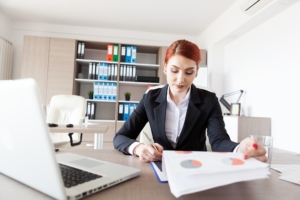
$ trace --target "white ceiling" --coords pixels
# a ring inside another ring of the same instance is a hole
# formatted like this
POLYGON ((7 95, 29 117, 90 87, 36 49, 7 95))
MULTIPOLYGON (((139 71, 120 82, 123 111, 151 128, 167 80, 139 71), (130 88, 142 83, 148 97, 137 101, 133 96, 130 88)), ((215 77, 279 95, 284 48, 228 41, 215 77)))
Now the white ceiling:
POLYGON ((163 33, 189 35, 194 36, 198 36, 215 20, 229 7, 237 0, 0 0, 0 11, 13 21, 36 22, 69 25, 104 28, 163 33))

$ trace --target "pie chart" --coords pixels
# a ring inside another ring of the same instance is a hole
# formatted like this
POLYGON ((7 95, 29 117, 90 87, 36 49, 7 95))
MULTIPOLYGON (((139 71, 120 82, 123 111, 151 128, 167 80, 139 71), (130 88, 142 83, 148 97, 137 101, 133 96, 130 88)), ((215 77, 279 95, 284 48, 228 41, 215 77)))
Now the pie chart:
POLYGON ((194 160, 185 160, 184 162, 183 160, 180 164, 183 168, 187 168, 190 169, 194 168, 198 168, 202 166, 202 163, 200 161, 194 160))
POLYGON ((243 165, 244 163, 245 162, 241 160, 236 158, 225 158, 221 160, 223 161, 222 162, 227 165, 243 165))

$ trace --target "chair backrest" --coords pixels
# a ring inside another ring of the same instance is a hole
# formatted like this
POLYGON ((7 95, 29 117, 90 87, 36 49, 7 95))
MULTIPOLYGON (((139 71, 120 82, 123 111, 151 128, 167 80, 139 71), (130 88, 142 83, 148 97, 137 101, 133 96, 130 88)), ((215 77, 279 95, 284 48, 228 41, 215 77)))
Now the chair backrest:
MULTIPOLYGON (((153 138, 151 128, 149 124, 149 121, 144 127, 140 134, 140 141, 141 143, 145 143, 145 144, 149 143, 148 139, 146 137, 143 133, 144 130, 153 142, 154 141, 153 138)), ((207 91, 215 93, 214 90, 211 89, 207 87, 201 86, 195 86, 200 89, 207 90, 207 91)), ((164 87, 166 85, 158 85, 160 86, 155 86, 148 89, 145 93, 148 93, 148 91, 155 89, 164 87)), ((208 139, 207 141, 206 139, 206 144, 209 145, 208 139)))
MULTIPOLYGON (((47 115, 46 122, 49 123, 64 124, 68 124, 79 125, 82 117, 84 117, 86 113, 86 101, 84 97, 73 95, 56 95, 51 98, 49 107, 47 111, 47 115)), ((69 142, 70 140, 68 133, 51 133, 50 135, 53 143, 56 145, 63 144, 61 143, 69 142)), ((78 141, 79 137, 78 133, 74 133, 73 136, 73 141, 78 141)))
POLYGON ((80 123, 81 118, 85 116, 86 112, 86 101, 84 97, 73 95, 56 95, 51 98, 51 99, 49 108, 47 112, 47 117, 46 122, 49 123, 66 124, 70 124, 79 125, 80 123))

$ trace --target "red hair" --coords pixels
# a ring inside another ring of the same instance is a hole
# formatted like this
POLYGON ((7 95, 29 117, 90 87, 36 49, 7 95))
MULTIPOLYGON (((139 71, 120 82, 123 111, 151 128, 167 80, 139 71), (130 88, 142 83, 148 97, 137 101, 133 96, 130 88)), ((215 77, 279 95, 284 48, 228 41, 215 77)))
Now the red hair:
POLYGON ((195 44, 186 40, 182 39, 183 40, 178 40, 172 43, 168 49, 167 49, 164 62, 167 64, 170 58, 175 55, 180 55, 192 60, 196 62, 197 66, 199 66, 201 59, 200 51, 199 47, 195 44))

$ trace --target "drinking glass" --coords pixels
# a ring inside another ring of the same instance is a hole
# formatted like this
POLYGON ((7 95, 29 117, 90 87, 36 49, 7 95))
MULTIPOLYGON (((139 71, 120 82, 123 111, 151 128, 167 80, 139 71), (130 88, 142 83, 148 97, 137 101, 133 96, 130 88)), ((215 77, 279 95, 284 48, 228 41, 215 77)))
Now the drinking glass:
POLYGON ((269 136, 261 135, 251 135, 251 138, 255 139, 257 142, 265 148, 267 153, 266 152, 266 156, 268 159, 267 163, 269 164, 269 167, 271 167, 272 154, 273 144, 273 137, 269 136))

